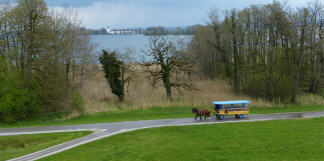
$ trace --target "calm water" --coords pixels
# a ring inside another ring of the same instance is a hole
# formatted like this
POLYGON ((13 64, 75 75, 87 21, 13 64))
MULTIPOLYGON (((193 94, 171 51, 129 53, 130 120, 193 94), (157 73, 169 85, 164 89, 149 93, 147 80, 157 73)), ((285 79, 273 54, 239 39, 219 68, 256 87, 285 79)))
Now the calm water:
MULTIPOLYGON (((113 50, 117 50, 121 52, 125 52, 127 48, 132 50, 132 57, 139 59, 143 57, 143 49, 144 51, 148 50, 148 48, 150 36, 138 35, 91 35, 91 41, 96 47, 96 51, 98 55, 99 55, 102 49, 113 50)), ((171 35, 166 37, 170 40, 175 42, 183 40, 184 44, 188 43, 191 39, 192 36, 188 35, 171 35)))

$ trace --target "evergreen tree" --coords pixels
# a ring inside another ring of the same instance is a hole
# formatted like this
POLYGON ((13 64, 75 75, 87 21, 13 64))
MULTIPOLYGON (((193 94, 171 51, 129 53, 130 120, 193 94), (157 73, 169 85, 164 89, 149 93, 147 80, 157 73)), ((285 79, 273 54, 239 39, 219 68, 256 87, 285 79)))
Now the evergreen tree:
POLYGON ((107 82, 108 82, 112 92, 113 93, 117 96, 120 101, 123 101, 124 99, 124 83, 122 79, 121 78, 122 75, 121 70, 123 62, 118 60, 116 56, 116 52, 115 51, 110 53, 104 50, 103 49, 103 53, 99 58, 101 64, 102 64, 107 82))

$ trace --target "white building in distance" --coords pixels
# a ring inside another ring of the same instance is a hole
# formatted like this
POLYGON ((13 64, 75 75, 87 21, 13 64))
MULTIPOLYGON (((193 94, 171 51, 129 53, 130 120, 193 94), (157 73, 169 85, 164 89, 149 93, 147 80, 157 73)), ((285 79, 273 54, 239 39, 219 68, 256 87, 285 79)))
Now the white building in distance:
POLYGON ((127 29, 110 29, 109 25, 106 29, 107 34, 110 35, 128 35, 137 34, 135 30, 127 29))

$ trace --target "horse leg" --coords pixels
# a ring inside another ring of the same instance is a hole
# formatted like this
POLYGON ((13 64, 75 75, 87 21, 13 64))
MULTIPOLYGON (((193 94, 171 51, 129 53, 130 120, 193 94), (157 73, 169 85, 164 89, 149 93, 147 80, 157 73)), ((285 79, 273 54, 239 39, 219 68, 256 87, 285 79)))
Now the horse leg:
POLYGON ((202 120, 201 114, 200 116, 200 120, 202 120))
POLYGON ((197 115, 196 113, 195 120, 197 119, 197 115))

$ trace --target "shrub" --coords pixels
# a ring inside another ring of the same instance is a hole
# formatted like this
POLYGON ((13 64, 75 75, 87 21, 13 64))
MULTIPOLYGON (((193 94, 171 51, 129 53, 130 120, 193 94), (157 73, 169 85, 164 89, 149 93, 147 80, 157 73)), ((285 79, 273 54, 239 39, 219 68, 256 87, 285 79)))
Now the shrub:
POLYGON ((39 100, 33 92, 32 90, 28 90, 24 88, 24 82, 19 79, 19 73, 13 69, 9 69, 5 60, 1 59, 0 60, 0 116, 0 121, 9 123, 17 121, 25 118, 37 112, 39 112, 40 108, 39 104, 39 100))
POLYGON ((17 121, 25 118, 40 111, 40 102, 35 93, 31 90, 27 90, 24 86, 24 81, 19 79, 19 73, 15 70, 9 68, 8 64, 5 59, 0 59, 0 115, 0 121, 9 123, 17 121))
POLYGON ((17 121, 25 118, 29 116, 33 113, 39 111, 38 107, 37 109, 38 104, 36 100, 38 99, 34 97, 33 97, 29 92, 23 89, 19 89, 11 88, 11 89, 7 91, 1 90, 2 96, 0 104, 0 119, 5 122, 9 122, 8 123, 17 121))
POLYGON ((247 82, 243 88, 244 93, 250 96, 257 98, 264 98, 270 100, 268 101, 272 101, 284 103, 288 102, 292 94, 291 92, 293 87, 291 82, 292 81, 286 78, 277 78, 273 80, 272 81, 272 96, 268 96, 267 82, 264 74, 256 74, 254 78, 254 80, 247 81, 247 82))
POLYGON ((73 92, 71 100, 71 104, 74 109, 80 112, 83 112, 85 108, 85 102, 83 96, 79 93, 81 92, 76 91, 74 92, 73 92))

